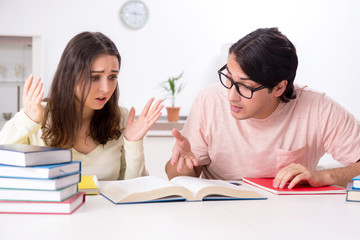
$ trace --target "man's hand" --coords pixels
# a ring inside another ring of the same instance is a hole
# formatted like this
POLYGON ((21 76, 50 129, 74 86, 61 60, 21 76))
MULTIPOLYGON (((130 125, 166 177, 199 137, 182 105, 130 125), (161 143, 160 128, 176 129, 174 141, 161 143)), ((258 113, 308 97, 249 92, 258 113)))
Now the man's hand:
POLYGON ((191 147, 190 143, 186 137, 182 136, 180 132, 176 129, 172 129, 172 135, 176 138, 176 142, 173 148, 171 160, 170 161, 173 166, 177 165, 177 172, 181 172, 185 163, 188 168, 192 169, 197 166, 198 166, 198 163, 194 155, 191 151, 191 147))
POLYGON ((287 183, 289 182, 288 188, 291 189, 297 184, 304 181, 308 182, 309 186, 316 187, 333 184, 329 182, 328 183, 326 175, 327 171, 322 171, 310 170, 302 165, 293 163, 279 170, 273 182, 273 186, 276 188, 284 188, 287 183))

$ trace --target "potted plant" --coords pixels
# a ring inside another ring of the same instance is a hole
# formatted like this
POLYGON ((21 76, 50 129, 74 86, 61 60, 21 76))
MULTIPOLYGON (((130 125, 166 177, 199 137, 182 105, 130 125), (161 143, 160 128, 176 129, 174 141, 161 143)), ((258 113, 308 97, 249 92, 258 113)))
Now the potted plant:
POLYGON ((179 116, 180 108, 175 106, 175 101, 176 95, 180 93, 183 89, 185 85, 184 83, 178 83, 179 79, 183 76, 183 71, 181 74, 176 77, 170 77, 165 81, 161 83, 160 82, 160 86, 166 94, 164 98, 164 99, 168 99, 170 98, 172 103, 170 107, 166 107, 167 111, 167 115, 168 121, 170 121, 175 122, 179 120, 179 116))

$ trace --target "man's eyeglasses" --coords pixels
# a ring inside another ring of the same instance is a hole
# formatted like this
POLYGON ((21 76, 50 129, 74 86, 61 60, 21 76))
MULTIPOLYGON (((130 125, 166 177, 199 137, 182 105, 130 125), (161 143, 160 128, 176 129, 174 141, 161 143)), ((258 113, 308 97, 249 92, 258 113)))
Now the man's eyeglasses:
MULTIPOLYGON (((251 99, 253 97, 253 93, 262 89, 267 88, 264 86, 262 86, 255 88, 250 87, 238 82, 236 82, 231 78, 228 76, 227 75, 228 71, 227 68, 227 64, 225 64, 218 72, 220 80, 220 81, 225 88, 230 89, 235 85, 236 91, 243 97, 247 99, 251 99)), ((241 80, 252 80, 249 78, 241 78, 241 80)))

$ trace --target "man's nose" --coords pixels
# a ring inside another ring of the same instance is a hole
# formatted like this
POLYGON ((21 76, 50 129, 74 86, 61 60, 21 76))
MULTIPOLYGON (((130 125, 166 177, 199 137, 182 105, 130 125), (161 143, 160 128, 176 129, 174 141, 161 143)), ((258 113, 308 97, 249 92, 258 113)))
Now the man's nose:
POLYGON ((229 89, 228 90, 228 100, 237 101, 239 101, 241 98, 240 94, 237 91, 235 85, 234 85, 229 89))

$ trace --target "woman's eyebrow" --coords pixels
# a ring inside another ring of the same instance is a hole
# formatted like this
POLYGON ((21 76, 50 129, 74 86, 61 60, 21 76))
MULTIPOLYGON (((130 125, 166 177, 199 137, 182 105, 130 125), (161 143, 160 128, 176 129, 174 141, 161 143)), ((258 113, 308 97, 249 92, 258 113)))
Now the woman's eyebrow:
MULTIPOLYGON (((102 70, 91 70, 91 73, 103 73, 106 71, 102 70)), ((111 70, 111 72, 119 73, 118 72, 120 71, 118 70, 111 70)))

